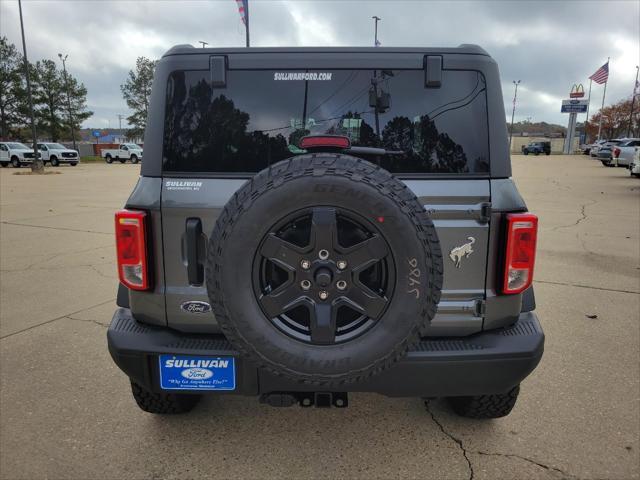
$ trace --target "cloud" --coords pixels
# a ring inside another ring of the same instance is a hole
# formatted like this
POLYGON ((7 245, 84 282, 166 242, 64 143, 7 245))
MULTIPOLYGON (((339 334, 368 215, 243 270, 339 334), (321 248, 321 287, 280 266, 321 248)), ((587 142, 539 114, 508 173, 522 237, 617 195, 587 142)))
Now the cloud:
MULTIPOLYGON (((563 124, 569 119, 560 112, 560 99, 566 98, 572 83, 583 83, 588 89, 588 77, 611 56, 610 82, 607 87, 607 104, 630 96, 640 53, 640 3, 632 1, 587 2, 463 1, 447 2, 389 1, 271 1, 249 0, 252 46, 373 46, 373 15, 380 16, 379 37, 383 46, 454 46, 464 43, 481 44, 497 61, 501 69, 505 107, 510 116, 513 94, 512 80, 520 79, 516 120, 528 118, 563 124)), ((44 58, 57 59, 58 51, 69 55, 67 66, 88 88, 88 105, 96 114, 84 124, 102 127, 117 124, 117 113, 128 113, 119 89, 138 56, 158 58, 173 45, 206 41, 212 46, 244 46, 244 30, 234 0, 156 1, 22 0, 29 56, 32 61, 44 58)), ((0 31, 19 47, 20 39, 17 0, 1 0, 0 5, 0 31)), ((602 86, 593 85, 592 113, 601 102, 602 86)))

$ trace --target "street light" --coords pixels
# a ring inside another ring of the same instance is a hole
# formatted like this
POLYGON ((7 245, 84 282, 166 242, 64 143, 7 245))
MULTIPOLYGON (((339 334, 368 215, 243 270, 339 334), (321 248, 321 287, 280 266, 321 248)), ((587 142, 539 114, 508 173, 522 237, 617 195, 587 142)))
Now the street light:
POLYGON ((68 114, 71 131, 73 145, 73 149, 77 151, 76 145, 74 128, 73 121, 71 106, 70 98, 69 85, 68 78, 66 70, 66 59, 68 58, 68 54, 63 56, 60 52, 58 55, 61 60, 63 64, 63 70, 65 82, 65 86, 67 97, 68 114))
POLYGON ((520 80, 515 81, 514 79, 513 83, 515 86, 515 90, 513 102, 512 116, 510 129, 509 146, 511 152, 512 141, 513 129, 514 118, 516 105, 517 93, 518 86, 521 82, 521 80, 520 80))
POLYGON ((23 50, 23 57, 27 89, 27 93, 29 101, 30 116, 31 122, 32 138, 34 154, 34 160, 31 167, 33 172, 42 173, 44 172, 44 165, 38 154, 36 126, 33 105, 32 93, 30 80, 29 65, 27 57, 27 53, 24 29, 21 0, 18 0, 21 33, 23 50))

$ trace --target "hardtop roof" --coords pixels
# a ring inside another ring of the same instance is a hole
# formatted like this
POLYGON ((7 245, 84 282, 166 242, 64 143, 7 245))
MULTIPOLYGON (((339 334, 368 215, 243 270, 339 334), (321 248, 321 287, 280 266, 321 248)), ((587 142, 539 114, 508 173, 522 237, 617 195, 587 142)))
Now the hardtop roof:
POLYGON ((175 55, 219 54, 268 53, 376 53, 384 54, 395 53, 449 54, 478 55, 491 56, 481 47, 474 44, 462 44, 457 47, 240 47, 218 48, 197 48, 192 45, 186 44, 181 44, 173 47, 164 54, 163 57, 175 55))

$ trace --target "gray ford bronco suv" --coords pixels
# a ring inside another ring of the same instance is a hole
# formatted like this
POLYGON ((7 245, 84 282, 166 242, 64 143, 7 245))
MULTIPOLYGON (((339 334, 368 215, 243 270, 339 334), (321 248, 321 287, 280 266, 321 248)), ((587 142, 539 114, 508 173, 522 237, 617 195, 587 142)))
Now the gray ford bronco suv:
POLYGON ((190 46, 175 46, 160 60, 154 77, 141 175, 125 207, 115 218, 119 278, 118 305, 108 332, 108 348, 115 362, 130 379, 134 398, 141 409, 158 414, 186 412, 193 408, 203 394, 251 395, 272 406, 347 407, 349 392, 374 392, 389 396, 446 397, 460 415, 490 419, 508 414, 515 404, 521 381, 539 364, 545 338, 536 315, 532 283, 537 233, 537 217, 529 213, 512 180, 504 108, 497 63, 482 49, 468 44, 456 48, 285 48, 197 49, 190 46))

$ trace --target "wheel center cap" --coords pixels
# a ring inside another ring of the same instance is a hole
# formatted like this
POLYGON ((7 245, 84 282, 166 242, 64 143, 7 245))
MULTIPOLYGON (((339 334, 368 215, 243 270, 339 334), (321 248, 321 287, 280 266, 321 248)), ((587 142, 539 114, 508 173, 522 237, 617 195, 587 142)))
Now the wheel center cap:
POLYGON ((315 277, 314 278, 316 283, 321 287, 326 287, 331 284, 332 278, 332 271, 327 268, 322 267, 318 269, 315 273, 315 277))

